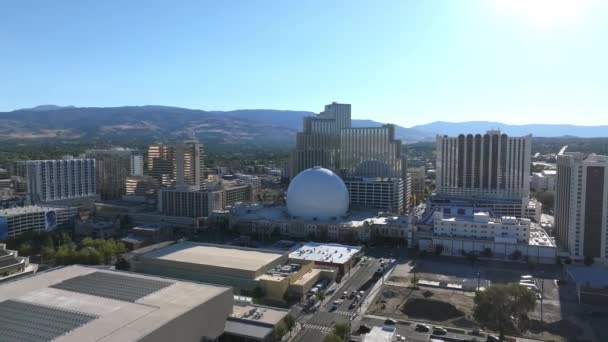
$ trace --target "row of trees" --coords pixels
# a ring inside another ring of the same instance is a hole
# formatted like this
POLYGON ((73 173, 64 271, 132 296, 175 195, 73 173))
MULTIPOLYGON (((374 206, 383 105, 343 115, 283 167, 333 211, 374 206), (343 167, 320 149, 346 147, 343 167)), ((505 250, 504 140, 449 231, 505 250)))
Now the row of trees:
POLYGON ((348 340, 350 333, 350 325, 348 324, 343 323, 339 323, 334 326, 334 329, 332 333, 328 335, 324 338, 323 342, 343 342, 348 341, 348 340))
POLYGON ((111 263, 116 256, 126 252, 126 248, 123 243, 112 240, 85 238, 79 243, 74 242, 68 233, 64 231, 45 234, 26 235, 7 241, 8 247, 18 250, 20 255, 27 256, 40 255, 43 263, 60 265, 81 264, 94 265, 107 264, 111 263))

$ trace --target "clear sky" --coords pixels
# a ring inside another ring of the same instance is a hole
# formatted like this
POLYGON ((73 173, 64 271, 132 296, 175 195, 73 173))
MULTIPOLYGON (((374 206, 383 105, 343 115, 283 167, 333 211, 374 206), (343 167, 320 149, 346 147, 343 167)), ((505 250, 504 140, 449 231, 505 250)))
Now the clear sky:
POLYGON ((53 1, 4 0, 0 4, 0 111, 46 104, 85 106, 113 106, 154 104, 213 110, 266 108, 319 111, 330 101, 352 103, 354 118, 366 118, 408 126, 435 121, 495 120, 510 123, 545 123, 608 124, 608 0, 421 0, 367 1, 345 0, 255 1, 206 0, 180 1, 57 0, 53 1))

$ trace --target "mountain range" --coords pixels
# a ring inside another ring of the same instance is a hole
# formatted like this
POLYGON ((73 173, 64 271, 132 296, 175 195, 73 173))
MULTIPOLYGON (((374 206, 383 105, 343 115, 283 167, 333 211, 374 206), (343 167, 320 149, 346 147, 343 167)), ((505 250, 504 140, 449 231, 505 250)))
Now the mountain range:
MULTIPOLYGON (((186 139, 195 137, 208 144, 294 145, 295 134, 301 130, 303 118, 317 113, 303 111, 251 109, 228 111, 208 111, 155 105, 116 107, 64 107, 52 105, 43 105, 32 108, 22 109, 9 112, 0 112, 0 139, 47 139, 51 138, 74 139, 133 139, 144 138, 156 141, 168 141, 186 139)), ((491 129, 498 129, 510 135, 530 135, 548 137, 567 136, 588 137, 608 137, 608 126, 543 125, 509 125, 497 122, 474 121, 457 123, 445 122, 435 122, 408 128, 396 125, 396 134, 398 138, 407 143, 433 140, 436 134, 455 136, 461 133, 481 133, 491 129)), ((354 127, 374 127, 384 123, 371 120, 356 120, 352 121, 354 127)))

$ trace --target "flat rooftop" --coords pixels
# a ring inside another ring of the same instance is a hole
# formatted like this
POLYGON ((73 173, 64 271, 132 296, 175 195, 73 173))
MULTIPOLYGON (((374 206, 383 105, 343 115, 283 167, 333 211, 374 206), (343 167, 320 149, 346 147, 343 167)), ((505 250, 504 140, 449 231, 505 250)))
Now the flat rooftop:
POLYGON ((144 255, 144 257, 179 262, 228 268, 252 271, 256 271, 282 257, 284 254, 273 251, 260 249, 242 248, 232 246, 205 244, 185 241, 177 243, 151 252, 144 255))
POLYGON ((40 273, 8 283, 0 284, 0 326, 14 328, 2 333, 2 341, 57 341, 61 342, 98 341, 138 341, 169 322, 219 295, 231 295, 231 288, 175 280, 75 265, 40 273), (17 312, 19 317, 15 318, 17 312))
POLYGON ((314 243, 310 242, 288 255, 290 259, 303 260, 319 262, 325 262, 337 264, 343 264, 347 262, 355 255, 360 252, 361 247, 357 246, 351 246, 339 244, 328 244, 314 243))

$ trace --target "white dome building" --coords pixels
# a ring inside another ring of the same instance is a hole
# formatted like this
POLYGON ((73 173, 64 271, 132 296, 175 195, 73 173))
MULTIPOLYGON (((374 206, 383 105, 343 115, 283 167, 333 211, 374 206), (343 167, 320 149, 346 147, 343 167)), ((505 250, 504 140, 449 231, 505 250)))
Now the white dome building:
POLYGON ((288 188, 287 195, 287 208, 290 215, 294 217, 306 220, 316 220, 323 221, 341 218, 347 214, 349 203, 349 193, 344 183, 340 177, 331 171, 327 169, 319 167, 315 167, 300 172, 291 182, 288 188))

